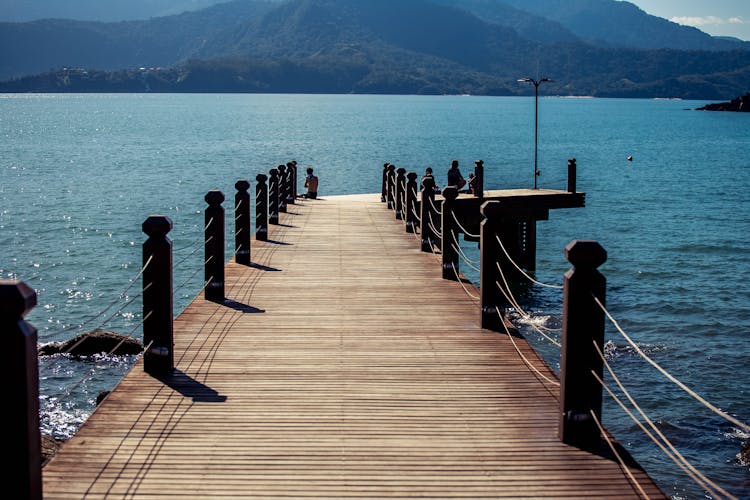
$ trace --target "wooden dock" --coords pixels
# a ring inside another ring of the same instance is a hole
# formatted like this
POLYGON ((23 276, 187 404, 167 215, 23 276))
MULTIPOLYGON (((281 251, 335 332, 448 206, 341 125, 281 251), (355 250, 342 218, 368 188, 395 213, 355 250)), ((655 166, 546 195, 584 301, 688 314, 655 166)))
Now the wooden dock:
MULTIPOLYGON (((290 205, 279 226, 271 226, 268 242, 253 242, 251 267, 230 262, 226 269, 226 302, 221 304, 198 298, 174 321, 176 374, 161 380, 148 376, 139 362, 43 471, 44 498, 371 498, 643 498, 617 460, 562 444, 558 437, 559 389, 542 380, 523 362, 509 336, 480 329, 477 304, 456 281, 442 280, 439 257, 421 251, 417 235, 404 233, 403 225, 384 207, 379 194, 327 198, 290 205)), ((557 378, 524 340, 514 339, 523 355, 547 377, 557 378)), ((631 471, 649 498, 665 498, 649 477, 632 463, 631 471)), ((465 282, 470 292, 478 296, 476 288, 465 282)))

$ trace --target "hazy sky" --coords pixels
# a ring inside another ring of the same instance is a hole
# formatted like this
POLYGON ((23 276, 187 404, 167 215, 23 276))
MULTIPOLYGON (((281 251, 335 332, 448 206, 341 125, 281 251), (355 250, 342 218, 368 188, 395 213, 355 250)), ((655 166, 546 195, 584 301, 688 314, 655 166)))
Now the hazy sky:
POLYGON ((750 0, 628 0, 648 13, 671 20, 680 24, 694 26, 709 34, 725 36, 733 36, 746 40, 750 40, 750 0))

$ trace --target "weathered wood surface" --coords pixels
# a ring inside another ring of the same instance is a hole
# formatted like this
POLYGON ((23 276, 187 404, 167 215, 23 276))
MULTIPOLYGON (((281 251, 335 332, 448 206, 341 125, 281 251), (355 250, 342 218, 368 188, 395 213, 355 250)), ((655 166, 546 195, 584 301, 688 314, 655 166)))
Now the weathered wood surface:
MULTIPOLYGON (((477 306, 456 281, 443 281, 436 256, 421 252, 416 236, 406 233, 377 195, 332 198, 296 203, 271 231, 268 242, 253 242, 253 268, 228 263, 226 278, 227 303, 223 305, 197 298, 175 321, 176 375, 162 381, 151 378, 139 362, 44 470, 45 498, 463 498, 640 498, 617 462, 564 445, 558 440, 558 390, 541 381, 520 359, 508 336, 479 329, 477 306)), ((541 372, 554 376, 523 340, 516 340, 523 353, 541 372)), ((643 472, 632 470, 651 497, 664 497, 643 472)))

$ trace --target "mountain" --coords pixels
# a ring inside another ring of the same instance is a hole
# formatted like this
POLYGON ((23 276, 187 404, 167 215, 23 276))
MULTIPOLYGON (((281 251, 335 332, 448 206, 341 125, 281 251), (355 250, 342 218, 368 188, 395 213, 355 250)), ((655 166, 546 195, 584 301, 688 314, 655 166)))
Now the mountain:
MULTIPOLYGON (((627 48, 656 49, 668 48, 682 50, 707 50, 718 51, 742 49, 750 51, 750 42, 713 37, 693 27, 683 26, 646 13, 630 2, 609 0, 493 0, 558 23, 577 36, 593 44, 627 48)), ((468 8, 477 0, 457 0, 457 3, 466 3, 468 8)))
POLYGON ((750 85, 750 51, 685 51, 669 49, 649 50, 604 46, 583 41, 558 23, 506 4, 511 0, 402 0, 393 3, 370 0, 293 0, 287 1, 237 0, 195 12, 144 21, 109 23, 53 20, 0 24, 0 78, 16 78, 0 85, 1 91, 318 92, 461 94, 509 95, 534 92, 530 85, 519 85, 517 78, 543 73, 556 81, 543 87, 546 94, 721 99, 746 92, 750 85), (529 34, 536 31, 548 34, 542 40, 529 34), (45 71, 49 72, 33 77, 22 76, 45 71))
POLYGON ((25 22, 43 19, 68 19, 84 21, 94 21, 113 22, 131 20, 139 20, 179 14, 188 11, 200 10, 225 0, 105 0, 0 0, 0 22, 25 22))

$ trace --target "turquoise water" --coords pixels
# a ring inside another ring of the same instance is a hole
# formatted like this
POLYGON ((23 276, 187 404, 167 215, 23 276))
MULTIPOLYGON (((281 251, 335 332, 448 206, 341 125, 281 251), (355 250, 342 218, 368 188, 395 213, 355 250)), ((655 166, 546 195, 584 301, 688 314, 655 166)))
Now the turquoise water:
MULTIPOLYGON (((232 200, 235 182, 296 158, 301 167, 315 166, 322 195, 379 192, 382 164, 387 161, 417 172, 432 165, 441 184, 451 159, 459 159, 465 176, 476 159, 485 160, 487 189, 533 186, 533 99, 476 97, 249 95, 0 95, 0 278, 24 280, 37 290, 39 304, 26 318, 39 329, 42 341, 62 340, 99 326, 138 336, 141 316, 138 284, 125 291, 141 267, 142 222, 152 213, 167 214, 174 222, 176 313, 202 288, 203 195, 210 189, 220 189, 232 200)), ((565 189, 567 158, 578 158, 578 189, 587 193, 586 209, 553 211, 549 222, 539 222, 537 279, 557 284, 568 267, 562 249, 572 239, 596 239, 608 250, 609 260, 601 269, 608 279, 608 306, 621 325, 661 365, 720 408, 750 423, 750 235, 749 115, 690 111, 703 102, 544 98, 540 100, 539 187, 565 189)), ((750 498, 750 468, 736 457, 748 435, 699 405, 646 364, 610 329, 609 358, 620 378, 659 427, 700 471, 740 498, 750 498)), ((76 361, 54 356, 41 361, 44 430, 69 436, 92 411, 97 392, 111 388, 132 363, 129 357, 76 361)), ((669 494, 679 498, 704 498, 703 492, 658 450, 609 398, 605 398, 604 423, 669 494)), ((533 286, 518 298, 537 324, 558 325, 561 307, 560 292, 533 286)), ((558 367, 559 351, 519 320, 521 327, 553 367, 558 367)), ((475 259, 477 246, 466 243, 466 252, 475 259)))

